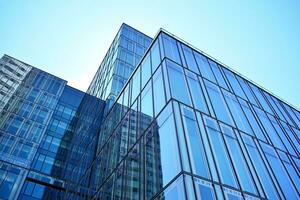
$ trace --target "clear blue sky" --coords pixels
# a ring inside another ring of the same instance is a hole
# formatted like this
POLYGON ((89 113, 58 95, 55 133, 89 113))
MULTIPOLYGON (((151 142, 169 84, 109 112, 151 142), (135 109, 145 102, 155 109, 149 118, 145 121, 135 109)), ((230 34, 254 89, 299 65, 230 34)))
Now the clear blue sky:
POLYGON ((34 1, 0 1, 0 54, 8 54, 69 81, 70 85, 85 91, 122 22, 127 23, 153 37, 161 26, 165 29, 181 38, 214 57, 300 109, 300 1, 295 0, 285 1, 274 0, 240 1, 227 1, 223 4, 218 1, 165 1, 110 1, 72 1, 68 0, 34 1))

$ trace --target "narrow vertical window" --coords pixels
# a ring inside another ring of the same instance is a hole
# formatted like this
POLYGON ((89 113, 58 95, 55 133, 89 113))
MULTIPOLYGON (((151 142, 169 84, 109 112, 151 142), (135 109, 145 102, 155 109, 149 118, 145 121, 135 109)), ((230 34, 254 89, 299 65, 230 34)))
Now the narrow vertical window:
POLYGON ((203 112, 208 114, 208 108, 207 108, 205 99, 203 95, 203 90, 202 92, 201 86, 197 78, 197 76, 191 73, 187 73, 187 80, 191 93, 193 103, 196 109, 197 109, 203 112))
POLYGON ((170 61, 167 61, 167 67, 169 78, 171 90, 171 93, 174 98, 188 105, 190 105, 190 100, 186 82, 182 67, 181 67, 170 61))
POLYGON ((226 104, 224 99, 218 87, 215 85, 207 81, 205 81, 206 88, 213 106, 215 112, 218 119, 224 122, 233 126, 234 126, 233 122, 226 104))

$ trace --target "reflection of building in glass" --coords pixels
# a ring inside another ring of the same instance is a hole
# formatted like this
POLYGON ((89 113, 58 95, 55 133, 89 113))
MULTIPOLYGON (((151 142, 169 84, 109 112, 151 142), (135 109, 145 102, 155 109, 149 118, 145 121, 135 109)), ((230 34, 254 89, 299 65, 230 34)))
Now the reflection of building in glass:
POLYGON ((299 199, 300 185, 300 112, 296 109, 207 55, 165 31, 160 29, 154 40, 123 23, 86 93, 81 92, 66 85, 65 81, 6 55, 0 61, 1 78, 0 87, 0 135, 0 198, 5 199, 172 199, 299 199))

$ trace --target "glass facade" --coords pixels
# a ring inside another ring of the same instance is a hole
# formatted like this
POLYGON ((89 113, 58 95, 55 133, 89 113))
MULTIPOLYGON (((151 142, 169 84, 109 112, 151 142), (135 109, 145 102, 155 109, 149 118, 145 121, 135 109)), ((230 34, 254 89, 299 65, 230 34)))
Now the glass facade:
POLYGON ((5 199, 155 199, 290 199, 300 199, 300 112, 286 103, 212 58, 165 31, 161 29, 153 40, 124 23, 120 29, 86 93, 81 92, 66 85, 67 82, 7 56, 1 59, 1 87, 0 158, 0 198, 5 199), (12 71, 2 66, 11 66, 11 61, 16 64, 12 71), (21 72, 16 66, 22 66, 25 71, 21 72))

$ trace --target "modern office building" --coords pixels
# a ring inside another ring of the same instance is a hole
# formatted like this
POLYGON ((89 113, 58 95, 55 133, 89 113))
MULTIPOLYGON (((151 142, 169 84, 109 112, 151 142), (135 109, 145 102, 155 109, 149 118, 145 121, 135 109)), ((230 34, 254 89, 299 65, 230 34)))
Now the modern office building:
POLYGON ((160 30, 153 39, 123 23, 86 93, 80 91, 68 86, 67 82, 18 60, 6 55, 0 61, 0 199, 114 199, 235 199, 300 199, 300 111, 211 57, 164 30, 160 30))

